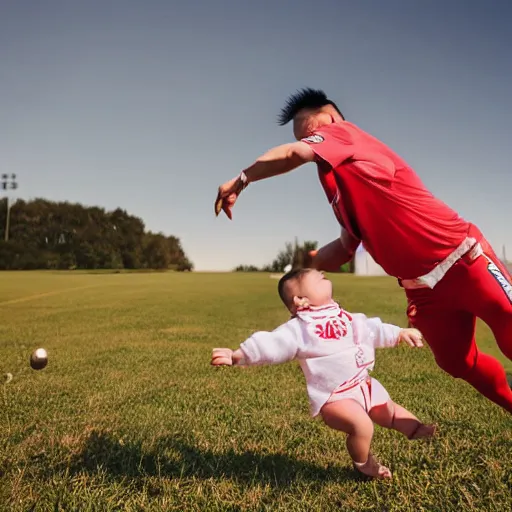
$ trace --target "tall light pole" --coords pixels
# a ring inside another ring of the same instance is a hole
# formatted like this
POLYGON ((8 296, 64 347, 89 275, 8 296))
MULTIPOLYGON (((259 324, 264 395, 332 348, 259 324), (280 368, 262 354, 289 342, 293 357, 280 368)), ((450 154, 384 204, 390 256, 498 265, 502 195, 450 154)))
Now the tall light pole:
MULTIPOLYGON (((0 188, 5 191, 12 190, 16 190, 18 187, 17 178, 16 174, 2 174, 0 182, 0 188)), ((5 236, 4 238, 7 242, 9 238, 10 216, 10 206, 9 197, 10 196, 6 195, 7 210, 6 215, 5 236)))

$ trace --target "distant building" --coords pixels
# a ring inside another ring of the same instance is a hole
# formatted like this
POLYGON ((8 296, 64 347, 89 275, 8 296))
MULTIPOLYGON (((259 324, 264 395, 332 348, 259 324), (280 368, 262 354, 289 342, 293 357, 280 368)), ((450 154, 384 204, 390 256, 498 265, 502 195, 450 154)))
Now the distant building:
POLYGON ((365 250, 361 244, 358 248, 354 257, 354 274, 362 276, 386 276, 387 274, 382 267, 378 265, 366 249, 365 250))

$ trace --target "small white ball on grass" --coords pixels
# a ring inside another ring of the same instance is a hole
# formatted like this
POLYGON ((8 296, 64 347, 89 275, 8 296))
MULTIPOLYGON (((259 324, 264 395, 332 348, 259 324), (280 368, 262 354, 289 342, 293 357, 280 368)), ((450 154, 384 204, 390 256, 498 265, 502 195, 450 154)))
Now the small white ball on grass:
POLYGON ((47 351, 43 348, 38 348, 32 352, 30 359, 30 365, 32 369, 36 370, 40 370, 46 367, 48 360, 48 356, 47 351))

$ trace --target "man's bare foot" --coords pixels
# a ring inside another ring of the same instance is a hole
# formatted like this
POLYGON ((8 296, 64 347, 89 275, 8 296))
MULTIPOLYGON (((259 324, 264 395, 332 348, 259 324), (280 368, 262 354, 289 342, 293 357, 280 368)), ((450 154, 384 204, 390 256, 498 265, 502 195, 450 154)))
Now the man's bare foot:
POLYGON ((374 478, 383 479, 391 479, 392 475, 391 471, 386 467, 382 465, 377 461, 375 459, 372 454, 369 454, 368 460, 364 463, 360 463, 354 462, 354 467, 359 471, 367 476, 374 478))
POLYGON ((416 429, 408 436, 408 439, 413 440, 424 438, 429 438, 434 436, 436 432, 437 428, 437 424, 426 424, 420 423, 416 429))

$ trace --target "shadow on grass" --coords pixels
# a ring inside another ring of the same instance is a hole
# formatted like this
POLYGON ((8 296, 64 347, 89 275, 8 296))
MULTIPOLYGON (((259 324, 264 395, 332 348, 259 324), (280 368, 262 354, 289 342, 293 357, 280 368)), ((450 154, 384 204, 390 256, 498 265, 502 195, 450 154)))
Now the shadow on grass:
POLYGON ((140 477, 155 476, 167 478, 229 479, 244 485, 268 485, 274 488, 285 488, 297 481, 321 483, 325 481, 361 481, 365 479, 350 468, 338 466, 326 468, 281 454, 267 454, 251 451, 238 453, 231 449, 222 453, 204 450, 178 439, 167 437, 160 438, 150 450, 144 449, 140 443, 123 443, 107 433, 93 432, 86 440, 84 449, 67 465, 67 470, 74 474, 84 473, 95 474, 102 470, 115 479, 127 477, 133 479, 140 477))

